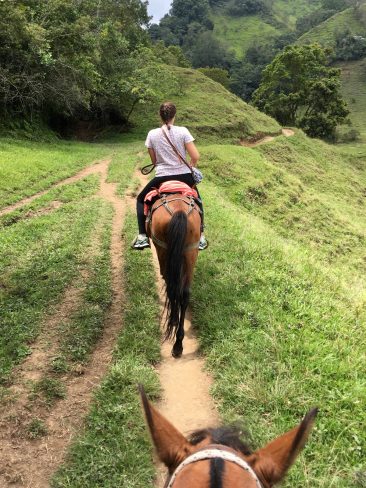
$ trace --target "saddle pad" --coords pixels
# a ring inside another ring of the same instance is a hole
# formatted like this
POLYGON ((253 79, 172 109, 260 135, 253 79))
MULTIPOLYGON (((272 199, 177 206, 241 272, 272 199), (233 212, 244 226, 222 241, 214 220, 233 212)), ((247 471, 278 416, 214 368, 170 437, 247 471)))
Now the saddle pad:
POLYGON ((158 189, 154 188, 147 194, 144 200, 144 214, 147 215, 149 210, 149 207, 152 203, 154 199, 162 194, 166 194, 171 193, 171 194, 178 193, 182 194, 184 196, 191 196, 197 199, 198 197, 197 191, 192 188, 188 185, 182 182, 174 180, 170 180, 161 184, 158 189))

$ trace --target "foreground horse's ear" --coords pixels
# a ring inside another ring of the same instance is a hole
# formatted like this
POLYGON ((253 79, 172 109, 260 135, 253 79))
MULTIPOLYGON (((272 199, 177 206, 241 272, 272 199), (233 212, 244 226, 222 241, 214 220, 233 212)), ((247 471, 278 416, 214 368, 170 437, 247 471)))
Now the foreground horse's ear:
POLYGON ((143 387, 139 384, 139 390, 145 415, 150 432, 160 460, 167 466, 171 473, 192 451, 192 446, 182 434, 161 414, 153 406, 148 400, 143 387))
POLYGON ((312 429, 318 410, 315 408, 306 415, 301 424, 273 441, 263 448, 255 452, 249 460, 257 474, 265 480, 270 486, 282 480, 288 470, 294 462, 299 453, 304 446, 312 429))

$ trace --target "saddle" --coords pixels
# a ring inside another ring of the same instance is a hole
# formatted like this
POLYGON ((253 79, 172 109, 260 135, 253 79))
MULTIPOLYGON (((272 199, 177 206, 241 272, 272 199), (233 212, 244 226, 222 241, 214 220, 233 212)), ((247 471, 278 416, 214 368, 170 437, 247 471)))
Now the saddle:
POLYGON ((182 182, 173 180, 162 183, 158 188, 153 188, 146 196, 144 200, 144 212, 145 216, 149 215, 151 209, 154 203, 159 199, 165 196, 172 194, 179 194, 185 197, 189 200, 198 201, 198 196, 197 191, 192 188, 188 185, 182 182))

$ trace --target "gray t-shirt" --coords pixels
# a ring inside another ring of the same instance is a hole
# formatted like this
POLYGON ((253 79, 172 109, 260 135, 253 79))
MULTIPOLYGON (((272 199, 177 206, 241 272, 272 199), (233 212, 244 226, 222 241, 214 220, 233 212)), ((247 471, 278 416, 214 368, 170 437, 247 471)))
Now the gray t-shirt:
MULTIPOLYGON (((148 134, 145 143, 146 147, 154 149, 157 158, 156 169, 156 176, 166 176, 182 174, 191 172, 189 168, 180 160, 166 139, 161 128, 151 130, 148 134)), ((169 131, 164 124, 163 128, 173 144, 181 155, 186 159, 186 151, 185 144, 192 142, 194 139, 187 128, 171 125, 169 131)))

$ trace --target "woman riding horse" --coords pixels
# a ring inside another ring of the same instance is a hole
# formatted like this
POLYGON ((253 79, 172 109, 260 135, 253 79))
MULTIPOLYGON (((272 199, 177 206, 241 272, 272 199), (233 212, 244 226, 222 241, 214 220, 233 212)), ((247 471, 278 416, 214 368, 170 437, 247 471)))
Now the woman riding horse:
MULTIPOLYGON (((174 125, 176 113, 176 108, 174 104, 170 102, 165 102, 160 107, 160 114, 163 124, 162 128, 153 129, 148 134, 145 144, 147 148, 152 162, 156 169, 156 175, 145 187, 140 193, 137 198, 137 214, 139 233, 132 245, 133 249, 140 250, 150 247, 149 240, 146 234, 144 208, 144 202, 145 196, 149 193, 152 188, 158 188, 163 182, 174 180, 185 183, 192 188, 195 184, 192 175, 191 169, 181 161, 166 138, 163 131, 167 133, 171 141, 181 155, 185 158, 187 151, 190 157, 190 165, 195 166, 200 156, 198 151, 194 143, 194 139, 187 128, 174 125)), ((207 242, 202 231, 199 246, 199 250, 203 250, 207 248, 207 242)), ((201 212, 202 210, 202 204, 200 203, 201 212)))

